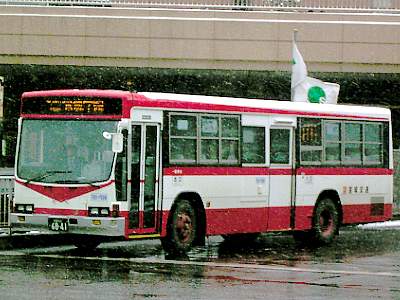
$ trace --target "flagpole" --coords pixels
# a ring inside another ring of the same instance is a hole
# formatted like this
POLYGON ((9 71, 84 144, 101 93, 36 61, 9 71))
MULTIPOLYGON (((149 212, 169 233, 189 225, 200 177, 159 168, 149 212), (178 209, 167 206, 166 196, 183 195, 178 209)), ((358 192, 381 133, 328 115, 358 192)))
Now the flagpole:
MULTIPOLYGON (((292 49, 292 60, 294 56, 293 49, 294 51, 294 46, 297 42, 297 38, 298 30, 295 28, 293 31, 292 49)), ((294 87, 291 87, 291 101, 293 101, 294 93, 294 87)))

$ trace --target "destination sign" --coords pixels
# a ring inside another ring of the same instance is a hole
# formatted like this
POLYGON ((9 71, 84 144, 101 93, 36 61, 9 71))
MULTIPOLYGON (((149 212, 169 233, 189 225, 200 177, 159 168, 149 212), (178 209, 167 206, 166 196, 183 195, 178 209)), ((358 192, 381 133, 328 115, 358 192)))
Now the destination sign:
POLYGON ((54 114, 77 115, 122 115, 122 99, 98 97, 36 97, 34 98, 27 98, 22 100, 22 114, 54 114))
POLYGON ((309 126, 303 126, 301 129, 301 135, 300 133, 301 139, 301 143, 304 145, 311 145, 315 144, 316 141, 319 141, 320 137, 318 129, 320 129, 316 126, 312 125, 313 126, 307 125, 309 126))
POLYGON ((57 113, 63 112, 67 112, 83 114, 104 114, 104 100, 96 99, 88 99, 90 100, 82 99, 75 99, 71 100, 63 99, 49 99, 45 100, 48 105, 50 112, 57 113))
POLYGON ((321 120, 317 119, 303 119, 301 125, 300 133, 301 143, 302 145, 313 146, 320 146, 321 144, 321 120))

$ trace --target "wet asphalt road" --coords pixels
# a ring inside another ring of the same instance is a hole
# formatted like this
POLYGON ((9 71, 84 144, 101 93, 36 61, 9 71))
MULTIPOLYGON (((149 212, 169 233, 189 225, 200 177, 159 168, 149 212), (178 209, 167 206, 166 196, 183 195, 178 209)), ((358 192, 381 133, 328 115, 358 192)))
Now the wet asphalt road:
POLYGON ((373 299, 400 299, 400 230, 360 230, 356 228, 349 228, 341 232, 340 236, 331 246, 313 249, 297 245, 289 235, 264 235, 249 245, 226 243, 219 237, 210 238, 206 246, 196 248, 183 257, 166 257, 158 241, 137 241, 102 244, 98 249, 90 252, 82 252, 69 245, 61 245, 46 247, 41 242, 40 247, 23 248, 23 244, 16 245, 13 249, 0 251, 0 300, 49 299, 105 299, 109 300, 130 299, 373 299))

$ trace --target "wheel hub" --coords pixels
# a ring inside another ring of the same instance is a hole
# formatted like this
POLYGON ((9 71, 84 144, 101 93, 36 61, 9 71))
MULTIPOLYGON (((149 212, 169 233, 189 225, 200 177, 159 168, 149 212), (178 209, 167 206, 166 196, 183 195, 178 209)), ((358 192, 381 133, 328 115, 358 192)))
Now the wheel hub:
POLYGON ((186 213, 180 213, 177 218, 176 227, 176 231, 179 238, 181 242, 185 242, 189 240, 191 236, 193 228, 192 223, 191 216, 186 213))
POLYGON ((325 210, 321 212, 319 219, 319 224, 322 236, 326 237, 332 234, 334 229, 334 224, 333 217, 330 211, 329 210, 325 210))

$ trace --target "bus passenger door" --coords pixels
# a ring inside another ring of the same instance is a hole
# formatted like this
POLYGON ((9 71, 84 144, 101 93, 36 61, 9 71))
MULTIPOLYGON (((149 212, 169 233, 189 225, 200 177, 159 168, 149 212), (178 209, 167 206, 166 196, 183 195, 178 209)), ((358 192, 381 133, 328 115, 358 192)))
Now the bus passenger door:
MULTIPOLYGON (((274 125, 270 127, 270 140, 269 144, 270 162, 270 182, 269 205, 268 230, 287 230, 291 228, 291 208, 293 204, 294 165, 294 148, 293 144, 294 126, 274 125)), ((292 124, 296 124, 294 120, 292 124)))
POLYGON ((129 227, 128 234, 139 234, 152 233, 156 232, 159 226, 157 208, 158 208, 159 192, 160 161, 159 157, 160 149, 160 124, 147 123, 147 124, 132 124, 130 153, 128 163, 130 163, 131 187, 128 199, 130 199, 129 222, 129 227))

